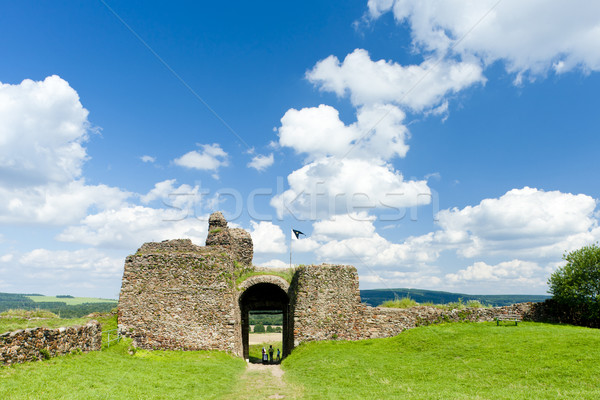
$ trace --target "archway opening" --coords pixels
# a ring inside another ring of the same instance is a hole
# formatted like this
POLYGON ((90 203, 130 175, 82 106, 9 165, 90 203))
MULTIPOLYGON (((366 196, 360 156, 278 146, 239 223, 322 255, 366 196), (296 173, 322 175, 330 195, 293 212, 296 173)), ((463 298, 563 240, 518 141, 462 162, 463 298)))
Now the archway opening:
MULTIPOLYGON (((242 334, 243 354, 244 358, 253 362, 261 362, 259 355, 250 356, 250 344, 251 322, 255 322, 254 327, 256 330, 257 322, 263 322, 262 327, 265 322, 272 322, 281 321, 281 333, 277 335, 270 335, 280 338, 281 342, 281 358, 285 357, 291 351, 290 342, 291 337, 289 315, 289 298, 286 292, 282 288, 275 284, 262 282, 254 284, 244 291, 240 297, 240 303, 242 334)), ((274 348, 274 360, 276 357, 277 348, 274 348)), ((268 324, 268 326, 277 326, 274 324, 268 324)))

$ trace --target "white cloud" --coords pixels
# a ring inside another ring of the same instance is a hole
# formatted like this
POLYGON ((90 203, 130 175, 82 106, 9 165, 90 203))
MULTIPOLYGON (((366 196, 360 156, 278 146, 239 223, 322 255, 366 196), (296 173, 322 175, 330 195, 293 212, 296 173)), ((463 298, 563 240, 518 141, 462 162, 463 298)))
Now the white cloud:
POLYGON ((427 237, 408 238, 404 243, 394 243, 389 241, 378 234, 375 233, 369 237, 356 237, 340 240, 332 240, 324 243, 317 249, 316 253, 319 258, 328 262, 343 262, 372 267, 395 266, 400 266, 404 268, 411 268, 417 266, 422 266, 436 260, 438 256, 437 252, 433 251, 426 243, 427 237))
POLYGON ((220 167, 227 166, 228 164, 228 154, 219 146, 221 145, 214 143, 216 144, 198 144, 202 151, 191 151, 178 158, 173 161, 176 165, 191 169, 214 171, 216 173, 220 167))
POLYGON ((81 167, 87 156, 82 143, 86 141, 89 128, 88 112, 81 104, 77 93, 66 81, 55 75, 47 77, 44 81, 34 81, 27 79, 16 85, 0 83, 0 183, 7 184, 13 187, 36 186, 51 182, 58 183, 67 183, 81 176, 81 167))
POLYGON ((287 263, 277 259, 271 259, 273 260, 267 261, 259 264, 257 265, 261 267, 274 268, 288 268, 290 267, 289 263, 287 263))
POLYGON ((1 256, 0 257, 0 262, 5 263, 11 262, 13 260, 14 256, 13 254, 5 254, 1 256))
POLYGON ((140 157, 140 160, 146 163, 154 163, 156 160, 156 158, 148 155, 144 155, 140 157))
POLYGON ((47 224, 62 225, 76 222, 85 216, 91 207, 96 207, 100 209, 106 209, 118 207, 131 195, 117 188, 101 185, 85 185, 82 180, 59 184, 52 183, 41 186, 16 188, 8 187, 0 187, 0 222, 18 224, 47 224))
POLYGON ((335 215, 328 219, 315 222, 313 225, 313 232, 312 236, 321 240, 325 240, 340 239, 354 237, 371 237, 375 232, 375 227, 372 223, 376 218, 367 214, 366 212, 360 212, 348 214, 335 215))
POLYGON ((600 48, 597 43, 600 32, 600 3, 586 0, 560 1, 528 0, 504 0, 500 2, 493 0, 452 0, 448 1, 428 0, 415 1, 399 0, 368 0, 370 16, 377 19, 382 13, 392 11, 398 23, 407 23, 410 27, 414 44, 424 51, 432 51, 442 54, 449 50, 465 59, 479 58, 489 65, 498 60, 504 60, 508 72, 517 73, 517 82, 525 74, 542 74, 553 68, 558 74, 578 68, 595 71, 600 70, 600 48))
POLYGON ((87 119, 88 111, 81 105, 77 92, 58 76, 51 76, 42 81, 25 80, 18 85, 0 84, 0 222, 16 224, 64 224, 73 223, 83 217, 92 206, 98 209, 119 207, 131 194, 117 188, 101 185, 86 185, 81 175, 81 168, 87 158, 86 150, 81 144, 87 140, 90 124, 87 119))
POLYGON ((269 167, 274 163, 274 157, 272 152, 268 156, 264 155, 257 155, 253 158, 251 162, 247 164, 248 167, 256 169, 258 171, 263 171, 269 167))
POLYGON ((280 217, 288 212, 300 219, 323 219, 335 214, 345 214, 373 208, 390 210, 430 203, 431 193, 426 181, 405 181, 402 175, 390 165, 369 160, 349 159, 339 160, 331 157, 317 160, 291 173, 287 178, 290 189, 272 198, 271 203, 280 217))
POLYGON ((250 232, 254 246, 254 252, 258 254, 267 253, 283 253, 287 252, 287 247, 285 241, 285 236, 280 227, 268 221, 261 221, 259 222, 251 221, 252 229, 250 232))
POLYGON ((485 199, 475 206, 468 206, 462 209, 441 210, 437 215, 442 231, 435 232, 437 241, 456 247, 459 254, 468 257, 483 255, 513 254, 522 257, 558 257, 566 250, 571 250, 597 240, 600 236, 597 220, 594 215, 596 200, 584 194, 576 195, 554 191, 547 192, 533 188, 526 187, 522 189, 513 189, 497 199, 485 199))
POLYGON ((547 269, 541 267, 535 262, 525 261, 517 259, 510 260, 512 261, 501 262, 495 265, 490 265, 484 262, 476 262, 464 269, 445 275, 444 281, 451 286, 472 287, 478 287, 490 292, 504 291, 517 292, 526 292, 539 291, 539 289, 545 288, 549 273, 547 269))
POLYGON ((78 225, 74 225, 67 228, 56 237, 61 241, 79 243, 101 247, 121 249, 135 249, 145 242, 158 241, 170 239, 189 238, 196 244, 203 245, 207 234, 207 225, 208 215, 197 219, 188 214, 189 210, 180 210, 172 208, 166 209, 157 209, 140 206, 127 206, 114 210, 106 210, 96 214, 86 216, 78 225))
POLYGON ((172 179, 159 182, 145 195, 140 196, 140 199, 143 204, 148 204, 156 200, 160 200, 163 206, 166 206, 173 209, 182 210, 191 213, 196 207, 200 205, 201 199, 200 187, 197 185, 193 187, 186 184, 179 185, 178 187, 175 186, 176 180, 172 179))
POLYGON ((30 268, 52 271, 54 273, 60 273, 66 270, 84 270, 96 275, 108 276, 113 275, 120 275, 124 263, 124 259, 111 257, 96 249, 82 249, 73 251, 61 250, 49 250, 40 248, 25 254, 19 258, 19 263, 23 266, 30 268))
POLYGON ((405 157, 409 147, 406 142, 409 136, 408 130, 402 123, 405 117, 404 113, 396 107, 391 105, 371 105, 360 108, 357 112, 357 122, 346 126, 339 118, 339 112, 334 108, 323 104, 317 107, 305 108, 300 110, 292 109, 288 110, 281 120, 282 125, 279 130, 280 146, 293 148, 298 154, 307 154, 309 160, 330 156, 389 160, 395 157, 405 157))
POLYGON ((478 83, 485 83, 485 79, 482 74, 482 67, 476 62, 460 62, 449 60, 437 61, 433 59, 427 59, 419 65, 411 65, 405 66, 385 60, 372 61, 367 51, 362 49, 356 49, 341 62, 334 56, 330 56, 318 62, 307 74, 307 79, 325 91, 333 92, 341 97, 349 94, 352 103, 356 106, 381 103, 392 103, 418 111, 431 108, 440 104, 446 95, 458 92, 465 88, 478 83))

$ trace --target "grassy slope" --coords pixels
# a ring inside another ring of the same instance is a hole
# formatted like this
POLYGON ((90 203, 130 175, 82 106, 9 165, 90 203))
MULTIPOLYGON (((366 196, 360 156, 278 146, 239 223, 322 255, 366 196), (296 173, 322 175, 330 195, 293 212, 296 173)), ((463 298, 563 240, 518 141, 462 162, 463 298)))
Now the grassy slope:
POLYGON ((44 302, 62 302, 68 305, 77 305, 87 303, 104 303, 108 302, 117 304, 116 300, 96 298, 81 297, 67 298, 58 298, 54 296, 25 296, 28 298, 37 303, 44 302))
POLYGON ((220 352, 203 352, 139 351, 133 356, 128 354, 127 350, 129 346, 125 340, 100 352, 93 352, 82 355, 69 355, 54 358, 48 361, 28 363, 0 369, 0 399, 107 399, 111 398, 128 399, 176 399, 191 398, 214 399, 221 398, 230 392, 244 370, 245 361, 220 352))
POLYGON ((0 318, 0 334, 10 331, 21 329, 40 327, 54 328, 65 327, 76 325, 85 325, 91 318, 78 318, 68 319, 58 318, 36 319, 28 319, 17 317, 6 317, 0 318))
POLYGON ((294 384, 305 387, 305 399, 393 399, 397 398, 416 399, 595 399, 600 398, 600 331, 586 328, 530 323, 520 323, 518 327, 508 325, 496 327, 494 323, 458 323, 416 328, 393 338, 351 342, 314 342, 299 346, 283 363, 287 378, 294 384))

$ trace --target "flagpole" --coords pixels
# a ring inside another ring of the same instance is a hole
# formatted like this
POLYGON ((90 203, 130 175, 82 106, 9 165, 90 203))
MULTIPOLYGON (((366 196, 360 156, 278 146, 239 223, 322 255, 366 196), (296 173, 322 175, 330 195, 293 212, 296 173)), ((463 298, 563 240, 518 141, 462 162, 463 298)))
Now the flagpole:
POLYGON ((292 235, 290 235, 290 268, 292 268, 292 244, 293 240, 292 235))

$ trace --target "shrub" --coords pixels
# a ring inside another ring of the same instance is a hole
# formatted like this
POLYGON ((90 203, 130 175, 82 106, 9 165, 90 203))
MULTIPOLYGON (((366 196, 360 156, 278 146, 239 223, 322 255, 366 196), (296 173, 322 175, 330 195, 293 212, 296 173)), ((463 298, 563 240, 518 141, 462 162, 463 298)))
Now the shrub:
POLYGON ((420 305, 416 301, 407 296, 400 299, 398 298, 391 300, 386 301, 380 305, 381 307, 396 308, 408 308, 420 305))
POLYGON ((42 349, 39 350, 39 351, 42 357, 42 359, 47 360, 49 360, 51 357, 49 350, 48 350, 44 348, 42 349))
POLYGON ((254 326, 254 328, 253 332, 256 333, 265 333, 265 326, 261 324, 258 324, 254 326))
POLYGON ((466 303, 466 307, 473 308, 485 308, 486 306, 482 304, 479 300, 470 300, 466 303))
POLYGON ((553 295, 553 299, 562 310, 577 316, 580 321, 574 323, 590 326, 598 325, 600 320, 600 248, 597 244, 593 244, 563 255, 566 265, 557 269, 551 276, 548 281, 550 287, 549 292, 553 295))

